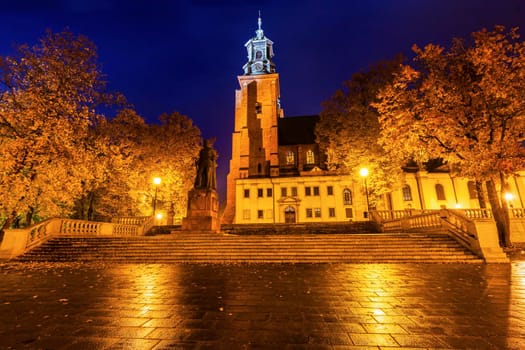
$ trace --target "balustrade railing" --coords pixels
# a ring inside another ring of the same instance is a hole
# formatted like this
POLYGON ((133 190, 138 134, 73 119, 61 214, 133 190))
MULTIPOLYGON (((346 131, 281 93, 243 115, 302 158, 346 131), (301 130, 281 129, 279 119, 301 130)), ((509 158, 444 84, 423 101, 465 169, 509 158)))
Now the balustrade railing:
POLYGON ((509 211, 509 215, 511 219, 521 219, 525 218, 525 209, 523 208, 511 208, 509 211))
POLYGON ((146 234, 152 227, 154 223, 153 217, 141 217, 139 218, 125 218, 112 223, 100 222, 93 222, 81 220, 65 219, 49 219, 44 221, 25 230, 16 230, 21 238, 26 236, 25 249, 26 251, 48 239, 52 236, 63 235, 69 236, 74 235, 88 235, 111 236, 136 236, 146 234), (26 235, 23 234, 25 231, 26 235))
POLYGON ((138 225, 142 225, 153 217, 149 216, 138 216, 136 217, 116 217, 112 218, 111 222, 117 224, 138 225))
POLYGON ((492 220, 492 212, 487 209, 442 209, 440 210, 428 210, 415 215, 409 215, 405 216, 401 213, 394 214, 390 211, 391 214, 384 214, 380 215, 381 218, 399 216, 396 218, 381 222, 382 231, 405 231, 440 228, 438 229, 445 229, 462 244, 476 254, 482 256, 476 230, 476 226, 475 221, 485 221, 492 220))

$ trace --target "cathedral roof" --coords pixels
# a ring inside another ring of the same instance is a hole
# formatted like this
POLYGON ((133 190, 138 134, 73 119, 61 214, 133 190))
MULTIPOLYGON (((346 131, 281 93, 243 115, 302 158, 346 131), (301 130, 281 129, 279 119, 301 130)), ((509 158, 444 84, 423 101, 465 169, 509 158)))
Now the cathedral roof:
POLYGON ((315 127, 319 119, 319 115, 312 115, 310 116, 305 116, 281 118, 278 119, 278 144, 281 145, 314 144, 315 142, 315 127))

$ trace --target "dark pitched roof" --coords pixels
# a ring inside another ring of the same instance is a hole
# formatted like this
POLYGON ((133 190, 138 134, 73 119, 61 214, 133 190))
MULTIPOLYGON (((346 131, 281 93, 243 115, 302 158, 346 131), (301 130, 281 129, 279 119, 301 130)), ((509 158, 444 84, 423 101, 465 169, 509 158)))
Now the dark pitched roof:
POLYGON ((315 142, 315 127, 319 119, 319 115, 313 115, 309 116, 289 117, 278 119, 278 144, 281 145, 314 144, 315 142))

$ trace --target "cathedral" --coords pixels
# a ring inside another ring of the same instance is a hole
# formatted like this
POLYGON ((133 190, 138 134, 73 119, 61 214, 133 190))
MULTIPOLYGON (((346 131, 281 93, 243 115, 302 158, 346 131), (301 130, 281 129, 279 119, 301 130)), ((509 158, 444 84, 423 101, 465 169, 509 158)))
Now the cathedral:
MULTIPOLYGON (((280 104, 280 94, 279 77, 274 62, 273 42, 265 36, 260 17, 255 36, 246 42, 248 60, 243 68, 244 74, 238 77, 240 87, 235 93, 235 119, 232 137, 232 152, 227 179, 227 201, 221 223, 249 224, 264 223, 297 223, 361 221, 369 220, 369 204, 366 169, 355 174, 341 175, 327 171, 324 162, 324 157, 315 141, 315 127, 319 116, 285 117, 280 104)), ((448 171, 438 167, 431 170, 409 169, 405 170, 405 183, 396 190, 384 196, 375 206, 375 210, 417 210, 451 208, 480 208, 475 183, 468 179, 451 177, 448 171)), ((522 175, 509 180, 509 192, 508 203, 510 208, 523 208, 522 196, 525 192, 525 182, 522 175)))

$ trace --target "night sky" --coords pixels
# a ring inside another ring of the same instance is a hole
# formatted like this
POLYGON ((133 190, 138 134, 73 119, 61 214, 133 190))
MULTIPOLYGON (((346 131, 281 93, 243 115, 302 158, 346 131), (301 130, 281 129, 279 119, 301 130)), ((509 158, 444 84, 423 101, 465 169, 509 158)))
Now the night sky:
POLYGON ((525 34, 525 0, 334 0, 276 1, 206 0, 199 1, 67 0, 1 1, 0 14, 0 55, 10 55, 14 44, 23 43, 35 44, 48 28, 58 32, 67 29, 90 38, 99 49, 99 59, 111 90, 122 92, 142 116, 153 123, 162 112, 178 111, 192 118, 205 137, 217 136, 216 146, 220 155, 218 174, 220 187, 224 187, 231 150, 231 134, 233 130, 234 92, 238 87, 237 76, 241 74, 246 58, 245 42, 256 34, 258 10, 262 12, 263 31, 274 43, 276 69, 280 76, 282 105, 286 116, 319 114, 323 102, 353 74, 380 60, 389 59, 399 52, 410 57, 412 44, 424 45, 431 42, 448 45, 452 37, 469 37, 470 32, 500 24, 509 27, 519 26, 521 35, 525 34))

